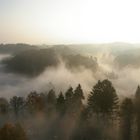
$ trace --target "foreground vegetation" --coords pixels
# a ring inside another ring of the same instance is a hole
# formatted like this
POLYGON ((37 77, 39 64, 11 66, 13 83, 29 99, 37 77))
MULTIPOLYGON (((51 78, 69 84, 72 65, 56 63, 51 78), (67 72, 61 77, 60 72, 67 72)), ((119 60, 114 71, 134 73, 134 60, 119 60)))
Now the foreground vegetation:
POLYGON ((9 101, 4 98, 0 98, 0 140, 94 140, 139 140, 140 138, 140 87, 137 88, 134 98, 126 98, 120 102, 115 90, 112 84, 109 80, 105 80, 101 81, 98 81, 96 85, 94 85, 87 99, 83 96, 85 95, 80 84, 74 90, 71 86, 64 94, 61 91, 57 97, 53 89, 52 89, 46 93, 37 93, 36 91, 29 93, 26 98, 14 96, 9 101))

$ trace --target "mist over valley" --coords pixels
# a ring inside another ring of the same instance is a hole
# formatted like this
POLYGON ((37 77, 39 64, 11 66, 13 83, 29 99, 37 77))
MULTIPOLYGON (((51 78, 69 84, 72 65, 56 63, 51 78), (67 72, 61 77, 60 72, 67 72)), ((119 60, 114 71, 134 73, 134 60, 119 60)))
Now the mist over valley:
POLYGON ((116 43, 111 44, 75 45, 56 45, 52 46, 46 45, 39 46, 35 45, 21 44, 0 44, 0 62, 1 60, 0 69, 0 73, 1 77, 0 82, 0 92, 1 96, 8 97, 15 95, 21 95, 25 96, 31 91, 36 90, 41 92, 49 90, 51 88, 55 89, 59 92, 60 91, 64 91, 70 86, 76 87, 80 82, 85 92, 86 97, 92 87, 98 80, 107 79, 111 80, 116 88, 117 92, 120 96, 128 97, 133 95, 137 86, 140 82, 138 77, 140 69, 140 64, 139 60, 140 56, 140 51, 139 46, 134 44, 116 43))

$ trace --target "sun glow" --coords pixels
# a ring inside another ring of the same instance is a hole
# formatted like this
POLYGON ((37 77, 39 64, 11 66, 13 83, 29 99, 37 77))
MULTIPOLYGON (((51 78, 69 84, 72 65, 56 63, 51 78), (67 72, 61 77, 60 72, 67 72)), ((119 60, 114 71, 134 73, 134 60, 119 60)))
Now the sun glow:
POLYGON ((114 42, 118 41, 121 42, 132 42, 136 43, 140 42, 140 24, 139 15, 140 11, 139 6, 140 2, 137 0, 58 0, 39 0, 41 1, 33 0, 25 0, 21 1, 17 0, 13 0, 12 3, 7 0, 5 0, 4 4, 0 6, 2 9, 1 15, 3 20, 0 24, 0 30, 1 42, 16 42, 39 43, 48 43, 52 44, 59 43, 91 43, 114 42))

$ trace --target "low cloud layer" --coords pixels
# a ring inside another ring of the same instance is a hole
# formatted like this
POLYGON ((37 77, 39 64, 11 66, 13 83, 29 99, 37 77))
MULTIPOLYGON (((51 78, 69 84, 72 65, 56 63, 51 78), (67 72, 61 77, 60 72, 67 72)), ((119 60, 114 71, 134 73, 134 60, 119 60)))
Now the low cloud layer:
MULTIPOLYGON (((74 89, 80 82, 85 93, 85 95, 88 95, 93 85, 95 85, 98 80, 102 80, 106 78, 107 78, 112 81, 113 84, 119 96, 130 96, 134 94, 137 86, 140 82, 140 80, 138 76, 140 72, 140 68, 130 67, 129 66, 124 68, 120 70, 115 64, 114 61, 115 57, 112 53, 106 52, 102 52, 104 53, 98 53, 96 54, 97 60, 99 67, 97 71, 93 72, 90 70, 82 67, 77 71, 72 71, 68 69, 65 65, 64 61, 62 61, 60 65, 56 68, 52 67, 47 68, 42 74, 34 78, 30 78, 24 77, 20 75, 10 73, 6 73, 5 74, 3 65, 0 65, 0 96, 6 97, 9 98, 13 96, 14 95, 22 96, 26 96, 30 91, 36 90, 39 92, 46 92, 51 88, 55 89, 58 94, 61 91, 65 92, 71 85, 74 89)), ((0 55, 0 60, 1 60, 5 57, 7 57, 7 55, 0 55)))

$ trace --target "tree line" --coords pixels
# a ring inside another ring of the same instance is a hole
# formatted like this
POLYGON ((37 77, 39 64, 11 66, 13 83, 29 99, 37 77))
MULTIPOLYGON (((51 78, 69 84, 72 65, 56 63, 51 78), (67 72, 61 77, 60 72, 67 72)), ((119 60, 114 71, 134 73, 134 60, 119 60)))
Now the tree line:
POLYGON ((51 140, 115 140, 140 140, 140 89, 139 85, 133 98, 125 98, 122 100, 120 100, 117 94, 115 89, 112 84, 108 79, 101 81, 99 80, 93 87, 87 98, 85 98, 83 90, 80 84, 74 89, 70 86, 65 93, 60 92, 58 97, 53 89, 52 89, 46 93, 39 93, 35 91, 29 93, 26 98, 17 96, 12 97, 9 101, 4 98, 0 98, 0 140, 51 140))
POLYGON ((89 57, 83 55, 70 53, 71 52, 69 49, 69 53, 71 54, 61 53, 59 49, 55 50, 55 48, 47 48, 41 49, 37 48, 35 49, 28 49, 24 51, 18 52, 10 57, 7 57, 2 60, 1 64, 3 64, 5 68, 5 72, 9 72, 16 73, 29 77, 35 77, 39 75, 47 69, 45 68, 51 67, 55 67, 55 68, 61 64, 63 62, 68 69, 71 70, 78 70, 81 66, 94 72, 98 69, 98 64, 95 58, 89 57))

